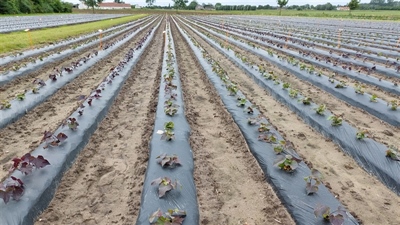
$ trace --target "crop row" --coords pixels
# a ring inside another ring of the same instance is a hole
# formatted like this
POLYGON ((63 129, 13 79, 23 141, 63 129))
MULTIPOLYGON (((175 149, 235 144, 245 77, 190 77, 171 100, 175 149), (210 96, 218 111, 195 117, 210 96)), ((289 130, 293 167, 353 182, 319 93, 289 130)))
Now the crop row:
MULTIPOLYGON (((398 194, 400 190, 396 187, 400 187, 398 183, 397 175, 400 170, 400 165, 384 156, 386 155, 395 160, 399 160, 397 153, 392 158, 393 149, 373 140, 368 138, 363 138, 367 135, 361 131, 356 129, 344 121, 340 115, 335 115, 330 113, 326 110, 324 105, 315 105, 307 96, 303 96, 294 89, 290 88, 290 83, 283 83, 275 76, 262 69, 254 67, 254 63, 247 61, 243 61, 243 56, 236 54, 230 50, 228 46, 224 46, 224 43, 220 42, 216 44, 205 35, 191 28, 195 32, 215 48, 229 58, 233 62, 241 68, 258 84, 269 91, 273 97, 285 104, 303 119, 307 123, 312 127, 333 140, 340 145, 345 152, 350 155, 367 171, 375 175, 385 184, 398 194)), ((232 40, 228 40, 233 44, 241 47, 253 53, 253 49, 238 41, 232 40)), ((208 30, 213 35, 218 36, 218 33, 208 30)))
POLYGON ((29 29, 34 29, 66 25, 102 20, 111 19, 126 16, 128 16, 123 14, 72 14, 68 15, 64 14, 62 15, 58 15, 36 16, 26 16, 18 17, 20 16, 2 17, 0 19, 0 33, 3 33, 15 31, 29 29))
POLYGON ((38 214, 47 207, 64 172, 71 165, 75 158, 87 143, 90 137, 96 129, 99 123, 105 116, 108 110, 123 84, 139 60, 142 54, 149 44, 161 22, 153 27, 136 43, 134 48, 130 48, 126 53, 123 59, 117 64, 113 68, 98 87, 88 96, 82 96, 78 99, 80 107, 67 118, 58 129, 54 132, 45 131, 43 137, 43 143, 32 152, 27 154, 20 158, 13 159, 13 164, 11 177, 4 181, 0 186, 0 195, 4 202, 0 202, 1 220, 0 224, 32 224, 38 214))
POLYGON ((144 29, 151 25, 155 20, 139 29, 132 30, 125 34, 120 40, 116 40, 115 42, 107 44, 100 52, 96 50, 84 57, 79 59, 69 67, 61 68, 55 68, 53 73, 49 75, 49 79, 45 81, 40 79, 36 79, 33 81, 34 87, 25 93, 18 94, 15 99, 10 101, 6 100, 1 103, 0 115, 2 119, 0 122, 0 129, 17 120, 26 113, 51 96, 62 87, 86 71, 91 67, 106 57, 112 52, 119 48, 144 29))
POLYGON ((332 221, 336 218, 343 218, 339 219, 346 224, 358 224, 351 215, 344 211, 341 205, 328 190, 327 188, 320 184, 318 171, 314 169, 310 170, 307 166, 297 154, 290 142, 286 142, 282 136, 260 113, 246 97, 241 93, 236 84, 231 81, 226 71, 222 69, 209 53, 199 45, 195 38, 189 35, 176 23, 180 32, 186 40, 199 62, 202 68, 217 91, 225 106, 244 136, 251 152, 257 160, 267 179, 272 185, 291 215, 298 224, 311 224, 323 218, 315 219, 314 213, 318 214, 319 208, 324 208, 328 207, 332 209, 332 221), (318 194, 313 194, 317 189, 318 194), (303 181, 306 176, 306 182, 303 181), (339 207, 337 211, 333 210, 339 207), (316 210, 312 209, 317 206, 316 210))

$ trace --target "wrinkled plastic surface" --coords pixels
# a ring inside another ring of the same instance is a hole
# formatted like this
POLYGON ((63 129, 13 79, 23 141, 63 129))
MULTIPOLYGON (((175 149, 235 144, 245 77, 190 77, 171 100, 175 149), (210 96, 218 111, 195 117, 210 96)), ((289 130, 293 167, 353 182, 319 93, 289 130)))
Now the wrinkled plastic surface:
MULTIPOLYGON (((253 53, 272 63, 282 69, 288 71, 292 74, 296 76, 300 79, 305 80, 340 99, 345 101, 354 106, 362 109, 382 120, 394 126, 400 126, 400 114, 395 110, 391 110, 387 105, 388 103, 380 99, 377 99, 377 102, 370 102, 371 95, 366 93, 362 95, 355 93, 355 89, 353 87, 341 88, 334 88, 339 83, 336 79, 334 83, 330 82, 328 77, 323 75, 319 77, 304 70, 300 70, 300 68, 289 63, 283 60, 281 60, 277 57, 268 55, 268 53, 260 49, 255 49, 248 46, 238 41, 235 41, 235 45, 240 46, 248 51, 253 53)), ((219 46, 211 42, 211 44, 219 48, 219 46)), ((218 33, 212 33, 216 35, 218 33)), ((203 37, 205 36, 201 34, 203 37)))
POLYGON ((98 126, 98 125, 106 115, 108 110, 116 97, 125 81, 130 74, 153 37, 155 31, 160 24, 158 23, 144 44, 142 48, 136 51, 133 58, 114 79, 112 84, 107 84, 101 94, 102 98, 94 99, 91 107, 87 106, 87 99, 85 102, 86 107, 83 115, 80 117, 77 111, 73 112, 70 116, 76 118, 79 123, 79 127, 75 132, 65 127, 58 128, 55 132, 57 135, 60 131, 64 133, 69 137, 62 146, 47 149, 43 149, 43 143, 31 153, 33 156, 42 155, 52 164, 36 171, 27 176, 22 175, 19 171, 12 172, 12 176, 19 178, 24 182, 25 192, 21 199, 18 201, 11 200, 7 205, 2 201, 0 201, 0 224, 9 225, 32 225, 37 217, 48 205, 52 199, 64 172, 71 166, 79 152, 83 149, 98 126))
MULTIPOLYGON (((54 54, 49 56, 40 61, 38 59, 36 63, 30 63, 32 62, 27 63, 27 66, 22 68, 17 71, 9 71, 4 74, 0 74, 0 86, 6 84, 16 78, 33 72, 48 64, 56 62, 73 54, 77 52, 83 51, 90 47, 97 45, 101 40, 95 40, 87 44, 82 45, 74 49, 67 49, 61 52, 61 54, 54 54)), ((119 35, 132 29, 133 26, 137 26, 146 22, 147 21, 142 21, 142 22, 134 24, 122 30, 103 38, 102 40, 103 42, 113 38, 119 35)), ((144 26, 145 28, 148 24, 144 26)))
MULTIPOLYGON (((70 40, 62 41, 62 42, 36 49, 28 50, 24 51, 22 55, 12 56, 6 56, 2 58, 0 58, 0 66, 2 66, 8 63, 16 61, 35 55, 50 51, 54 49, 73 44, 80 41, 94 37, 99 35, 100 34, 96 32, 88 35, 84 35, 74 39, 70 40)), ((146 20, 147 20, 153 16, 147 16, 145 17, 137 20, 124 24, 113 27, 110 28, 103 31, 103 33, 106 33, 123 27, 127 27, 144 22, 146 20)))
MULTIPOLYGON (((258 140, 258 126, 252 126, 248 124, 248 114, 244 112, 242 107, 237 107, 236 96, 230 96, 219 77, 212 72, 212 68, 202 56, 202 54, 192 43, 185 34, 181 31, 184 37, 191 47, 208 77, 213 84, 227 109, 232 116, 245 138, 250 150, 258 162, 263 171, 268 182, 271 183, 277 194, 297 224, 304 225, 316 224, 322 222, 323 218, 315 218, 314 213, 314 207, 318 204, 323 204, 335 209, 342 204, 333 196, 325 186, 320 185, 317 193, 312 195, 306 194, 304 177, 308 176, 312 173, 305 163, 301 162, 295 172, 291 173, 287 173, 273 166, 276 155, 271 144, 263 142, 258 140)), ((345 225, 358 224, 356 220, 349 214, 349 218, 345 220, 345 225)), ((284 139, 276 130, 271 129, 279 141, 284 139)), ((255 108, 252 116, 256 116, 261 113, 255 108)), ((250 102, 247 102, 245 108, 252 105, 250 102)), ((239 90, 238 95, 244 96, 239 90)))
MULTIPOLYGON (((368 84, 376 86, 384 90, 395 94, 400 95, 400 87, 396 86, 391 82, 383 80, 379 81, 379 78, 372 76, 365 75, 352 71, 346 70, 340 67, 325 63, 321 61, 316 60, 312 58, 302 56, 302 55, 297 52, 285 49, 285 54, 296 58, 301 59, 320 67, 328 69, 328 70, 336 72, 342 75, 348 76, 348 77, 362 82, 368 84)), ((257 40, 250 38, 238 33, 234 33, 230 31, 226 31, 229 33, 234 34, 242 38, 256 42, 265 46, 268 45, 268 47, 280 52, 283 50, 273 45, 269 45, 261 40, 257 40)), ((235 41, 235 43, 242 43, 231 38, 227 38, 227 37, 213 31, 199 24, 195 24, 200 27, 201 27, 211 33, 221 38, 226 39, 230 42, 235 41)), ((265 51, 258 49, 251 49, 258 53, 262 52, 265 53, 265 51)), ((400 74, 392 74, 392 77, 399 77, 400 74)))
MULTIPOLYGON (((189 143, 190 129, 189 125, 185 117, 184 109, 184 105, 179 76, 177 63, 173 64, 176 76, 172 82, 178 87, 175 91, 177 94, 176 104, 180 105, 177 113, 172 118, 164 113, 164 103, 166 100, 164 89, 165 84, 163 77, 161 80, 156 116, 155 124, 152 137, 150 144, 150 151, 148 165, 146 172, 146 177, 144 182, 141 203, 141 207, 138 219, 135 225, 149 225, 149 216, 160 208, 164 212, 168 210, 177 208, 186 211, 187 215, 183 224, 194 225, 199 224, 199 213, 196 190, 193 175, 194 166, 192 150, 189 143), (165 196, 161 198, 158 197, 158 185, 151 185, 152 180, 167 176, 173 180, 177 179, 182 184, 182 189, 178 188, 167 192, 165 196), (178 155, 182 165, 172 169, 162 168, 157 162, 156 157, 164 153, 170 155, 174 154, 178 155), (171 121, 175 123, 175 140, 169 141, 161 140, 161 135, 156 133, 159 130, 164 130, 164 123, 171 121)), ((166 64, 167 54, 164 50, 164 58, 162 70, 162 75, 167 73, 167 62, 166 64)), ((171 41, 172 53, 176 56, 173 41, 171 35, 171 41)), ((168 41, 165 41, 165 50, 167 50, 168 41)))
POLYGON ((87 61, 84 65, 80 66, 73 70, 73 72, 69 73, 64 72, 64 76, 57 77, 57 81, 53 81, 49 78, 46 82, 46 86, 40 87, 39 93, 35 94, 30 90, 25 95, 25 99, 22 101, 15 99, 11 101, 11 108, 2 110, 0 110, 0 128, 2 128, 13 122, 14 122, 26 114, 27 111, 29 111, 38 105, 43 102, 55 93, 61 88, 68 83, 89 69, 94 65, 99 62, 106 57, 111 53, 126 43, 135 36, 139 32, 149 26, 150 26, 151 22, 143 27, 138 29, 126 38, 112 46, 108 49, 103 51, 99 51, 97 56, 87 61))
MULTIPOLYGON (((385 157, 387 148, 385 145, 368 138, 359 141, 356 137, 357 129, 344 121, 341 126, 336 127, 331 125, 331 121, 326 119, 331 115, 327 110, 324 117, 317 114, 314 109, 319 106, 313 103, 307 107, 297 101, 304 96, 300 96, 296 99, 290 98, 287 90, 283 90, 282 85, 276 85, 271 81, 269 81, 262 77, 257 70, 248 66, 236 59, 233 52, 222 51, 218 45, 213 44, 209 39, 204 39, 210 43, 219 51, 230 59, 234 63, 244 71, 259 85, 269 91, 273 97, 287 106, 305 121, 305 122, 325 136, 331 139, 341 147, 343 151, 353 157, 357 163, 369 173, 375 175, 380 181, 397 194, 400 195, 400 163, 385 157)), ((202 34, 197 33, 203 37, 206 37, 202 34)))

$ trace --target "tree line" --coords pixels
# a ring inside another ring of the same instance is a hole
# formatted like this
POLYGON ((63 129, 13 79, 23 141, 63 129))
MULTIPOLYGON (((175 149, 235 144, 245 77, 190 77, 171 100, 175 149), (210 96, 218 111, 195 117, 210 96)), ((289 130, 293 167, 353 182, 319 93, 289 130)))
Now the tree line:
POLYGON ((64 2, 60 0, 0 0, 0 14, 20 14, 43 13, 67 13, 72 12, 73 3, 64 2))

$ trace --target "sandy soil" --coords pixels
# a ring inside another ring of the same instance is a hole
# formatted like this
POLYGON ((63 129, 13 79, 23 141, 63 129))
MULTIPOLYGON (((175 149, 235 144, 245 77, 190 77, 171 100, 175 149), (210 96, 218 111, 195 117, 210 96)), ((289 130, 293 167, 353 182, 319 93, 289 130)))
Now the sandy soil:
MULTIPOLYGON (((15 98, 15 95, 24 91, 25 90, 29 90, 35 86, 31 83, 35 78, 39 78, 45 80, 49 79, 48 75, 53 73, 54 68, 60 68, 63 66, 69 66, 73 62, 87 55, 97 48, 97 47, 92 47, 83 49, 75 52, 69 56, 61 60, 48 64, 33 72, 20 77, 15 79, 7 84, 0 87, 0 100, 11 99, 15 98)), ((113 41, 121 39, 127 32, 124 32, 103 44, 114 42, 113 41)), ((140 26, 135 26, 131 29, 135 29, 140 26)))
MULTIPOLYGON (((400 220, 391 216, 400 213, 398 206, 400 206, 400 198, 395 194, 389 190, 375 178, 371 176, 361 169, 352 158, 345 155, 340 151, 339 147, 316 132, 309 127, 287 108, 274 100, 265 90, 261 88, 225 57, 203 41, 198 36, 194 35, 199 43, 212 55, 220 60, 220 64, 228 73, 233 81, 239 84, 241 90, 251 102, 256 104, 263 114, 267 116, 271 123, 283 133, 289 141, 293 142, 298 152, 305 157, 309 164, 323 172, 325 177, 325 183, 353 213, 366 224, 399 224, 400 220)), ((335 104, 328 107, 333 110, 337 113, 341 109, 346 110, 345 118, 355 123, 360 124, 363 119, 369 116, 345 105, 331 96, 321 91, 316 92, 315 88, 291 76, 287 78, 292 84, 296 79, 295 86, 303 92, 307 91, 315 93, 312 100, 327 102, 328 99, 335 104)), ((388 127, 380 123, 371 123, 370 119, 362 122, 369 125, 370 129, 377 133, 382 130, 388 129, 388 127)), ((187 29, 192 36, 194 33, 187 29)), ((234 51, 239 49, 234 47, 234 51)), ((255 61, 257 57, 252 57, 255 61)))
POLYGON ((185 41, 180 35, 178 30, 172 25, 172 29, 177 49, 177 58, 183 86, 186 114, 192 130, 192 134, 190 139, 195 159, 195 178, 200 210, 200 220, 202 225, 227 224, 294 224, 294 223, 281 203, 266 181, 260 168, 256 166, 249 167, 248 165, 257 165, 256 161, 250 152, 240 131, 229 114, 225 109, 214 88, 208 81, 205 74, 201 70, 185 41))
MULTIPOLYGON (((129 46, 134 46, 135 42, 140 39, 147 30, 142 31, 129 42, 122 46, 103 60, 62 88, 55 94, 43 103, 27 113, 27 114, 17 121, 0 130, 0 179, 5 177, 11 164, 11 159, 15 157, 20 156, 36 148, 40 143, 44 130, 54 130, 59 126, 61 121, 67 118, 70 113, 78 107, 77 98, 80 95, 87 95, 91 93, 94 88, 98 86, 107 75, 111 67, 115 65, 125 54, 129 46)), ((30 79, 25 82, 31 83, 30 79)))
MULTIPOLYGON (((313 102, 320 104, 326 104, 328 109, 337 114, 343 114, 345 120, 353 126, 361 129, 365 129, 369 131, 374 139, 388 145, 392 144, 397 145, 400 135, 400 129, 393 126, 369 114, 363 110, 338 99, 332 95, 313 85, 305 81, 298 78, 294 75, 286 71, 281 70, 274 65, 247 51, 235 46, 230 45, 234 51, 238 51, 248 57, 252 61, 258 64, 263 64, 283 81, 290 83, 292 87, 298 90, 305 95, 312 98, 313 102)), ((375 89, 374 92, 380 97, 386 94, 375 89)), ((212 35, 211 36, 222 42, 223 40, 212 35)), ((205 30, 199 28, 200 32, 205 30)), ((393 98, 388 99, 392 100, 393 98)))
POLYGON ((40 215, 36 224, 84 224, 88 225, 95 224, 122 224, 131 225, 135 223, 137 214, 139 210, 142 186, 148 158, 148 142, 152 132, 156 109, 163 48, 162 29, 165 25, 161 24, 150 46, 126 82, 108 114, 92 137, 87 145, 71 168, 64 176, 54 198, 50 204, 49 208, 40 215))

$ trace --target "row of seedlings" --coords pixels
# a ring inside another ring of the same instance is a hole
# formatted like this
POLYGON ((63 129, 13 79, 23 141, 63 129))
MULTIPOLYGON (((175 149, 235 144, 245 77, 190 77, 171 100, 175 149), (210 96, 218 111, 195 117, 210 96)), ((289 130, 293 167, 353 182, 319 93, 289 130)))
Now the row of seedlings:
POLYGON ((293 144, 285 140, 252 103, 248 101, 238 88, 237 84, 231 81, 227 73, 197 41, 183 30, 177 25, 178 29, 191 48, 206 74, 215 87, 227 109, 243 134, 251 152, 257 160, 267 179, 271 184, 297 224, 314 224, 323 220, 328 221, 335 225, 346 224, 359 224, 352 215, 346 211, 340 203, 329 191, 322 183, 322 175, 317 169, 309 169, 295 151, 293 144), (318 216, 319 220, 314 216, 318 216))
POLYGON ((316 105, 312 102, 311 98, 301 95, 298 90, 291 88, 289 83, 282 82, 277 75, 275 75, 260 65, 258 67, 245 56, 233 51, 222 43, 216 44, 210 40, 204 35, 195 30, 193 31, 202 37, 211 45, 227 57, 240 68, 259 85, 270 92, 273 97, 287 106, 312 127, 341 146, 342 150, 354 158, 362 168, 378 177, 387 187, 397 193, 400 193, 400 184, 398 178, 398 173, 400 170, 400 164, 393 161, 400 161, 400 154, 398 150, 394 145, 386 146, 368 137, 367 131, 356 129, 343 120, 343 116, 334 114, 328 111, 325 104, 316 105))
POLYGON ((61 88, 102 60, 128 42, 144 29, 145 29, 153 23, 150 23, 140 29, 133 30, 114 42, 110 42, 104 45, 101 51, 94 50, 87 55, 71 63, 71 65, 67 67, 54 68, 53 72, 47 76, 50 78, 46 81, 36 77, 31 84, 31 88, 17 94, 15 99, 10 101, 8 100, 4 100, 0 102, 0 116, 2 119, 0 122, 0 128, 2 128, 24 116, 26 112, 32 109, 50 97, 61 88))
POLYGON ((44 131, 41 143, 35 150, 26 154, 20 158, 14 158, 10 170, 10 177, 0 184, 0 198, 4 201, 0 201, 0 212, 2 213, 0 219, 0 224, 20 224, 24 225, 33 224, 36 218, 49 204, 64 173, 72 164, 75 158, 88 142, 98 125, 106 115, 125 81, 131 73, 145 49, 149 44, 156 30, 161 22, 152 28, 135 44, 136 48, 130 48, 124 57, 107 76, 99 86, 88 96, 80 96, 78 100, 78 109, 71 114, 68 118, 62 121, 60 127, 55 131, 44 131))
POLYGON ((175 54, 175 50, 173 40, 171 36, 169 23, 167 22, 164 34, 165 41, 161 83, 156 114, 155 126, 150 146, 150 152, 148 165, 142 194, 141 207, 138 219, 137 224, 179 224, 183 224, 184 220, 188 224, 198 224, 199 222, 196 189, 194 184, 193 173, 194 165, 192 152, 189 142, 190 128, 185 118, 181 88, 175 54))

